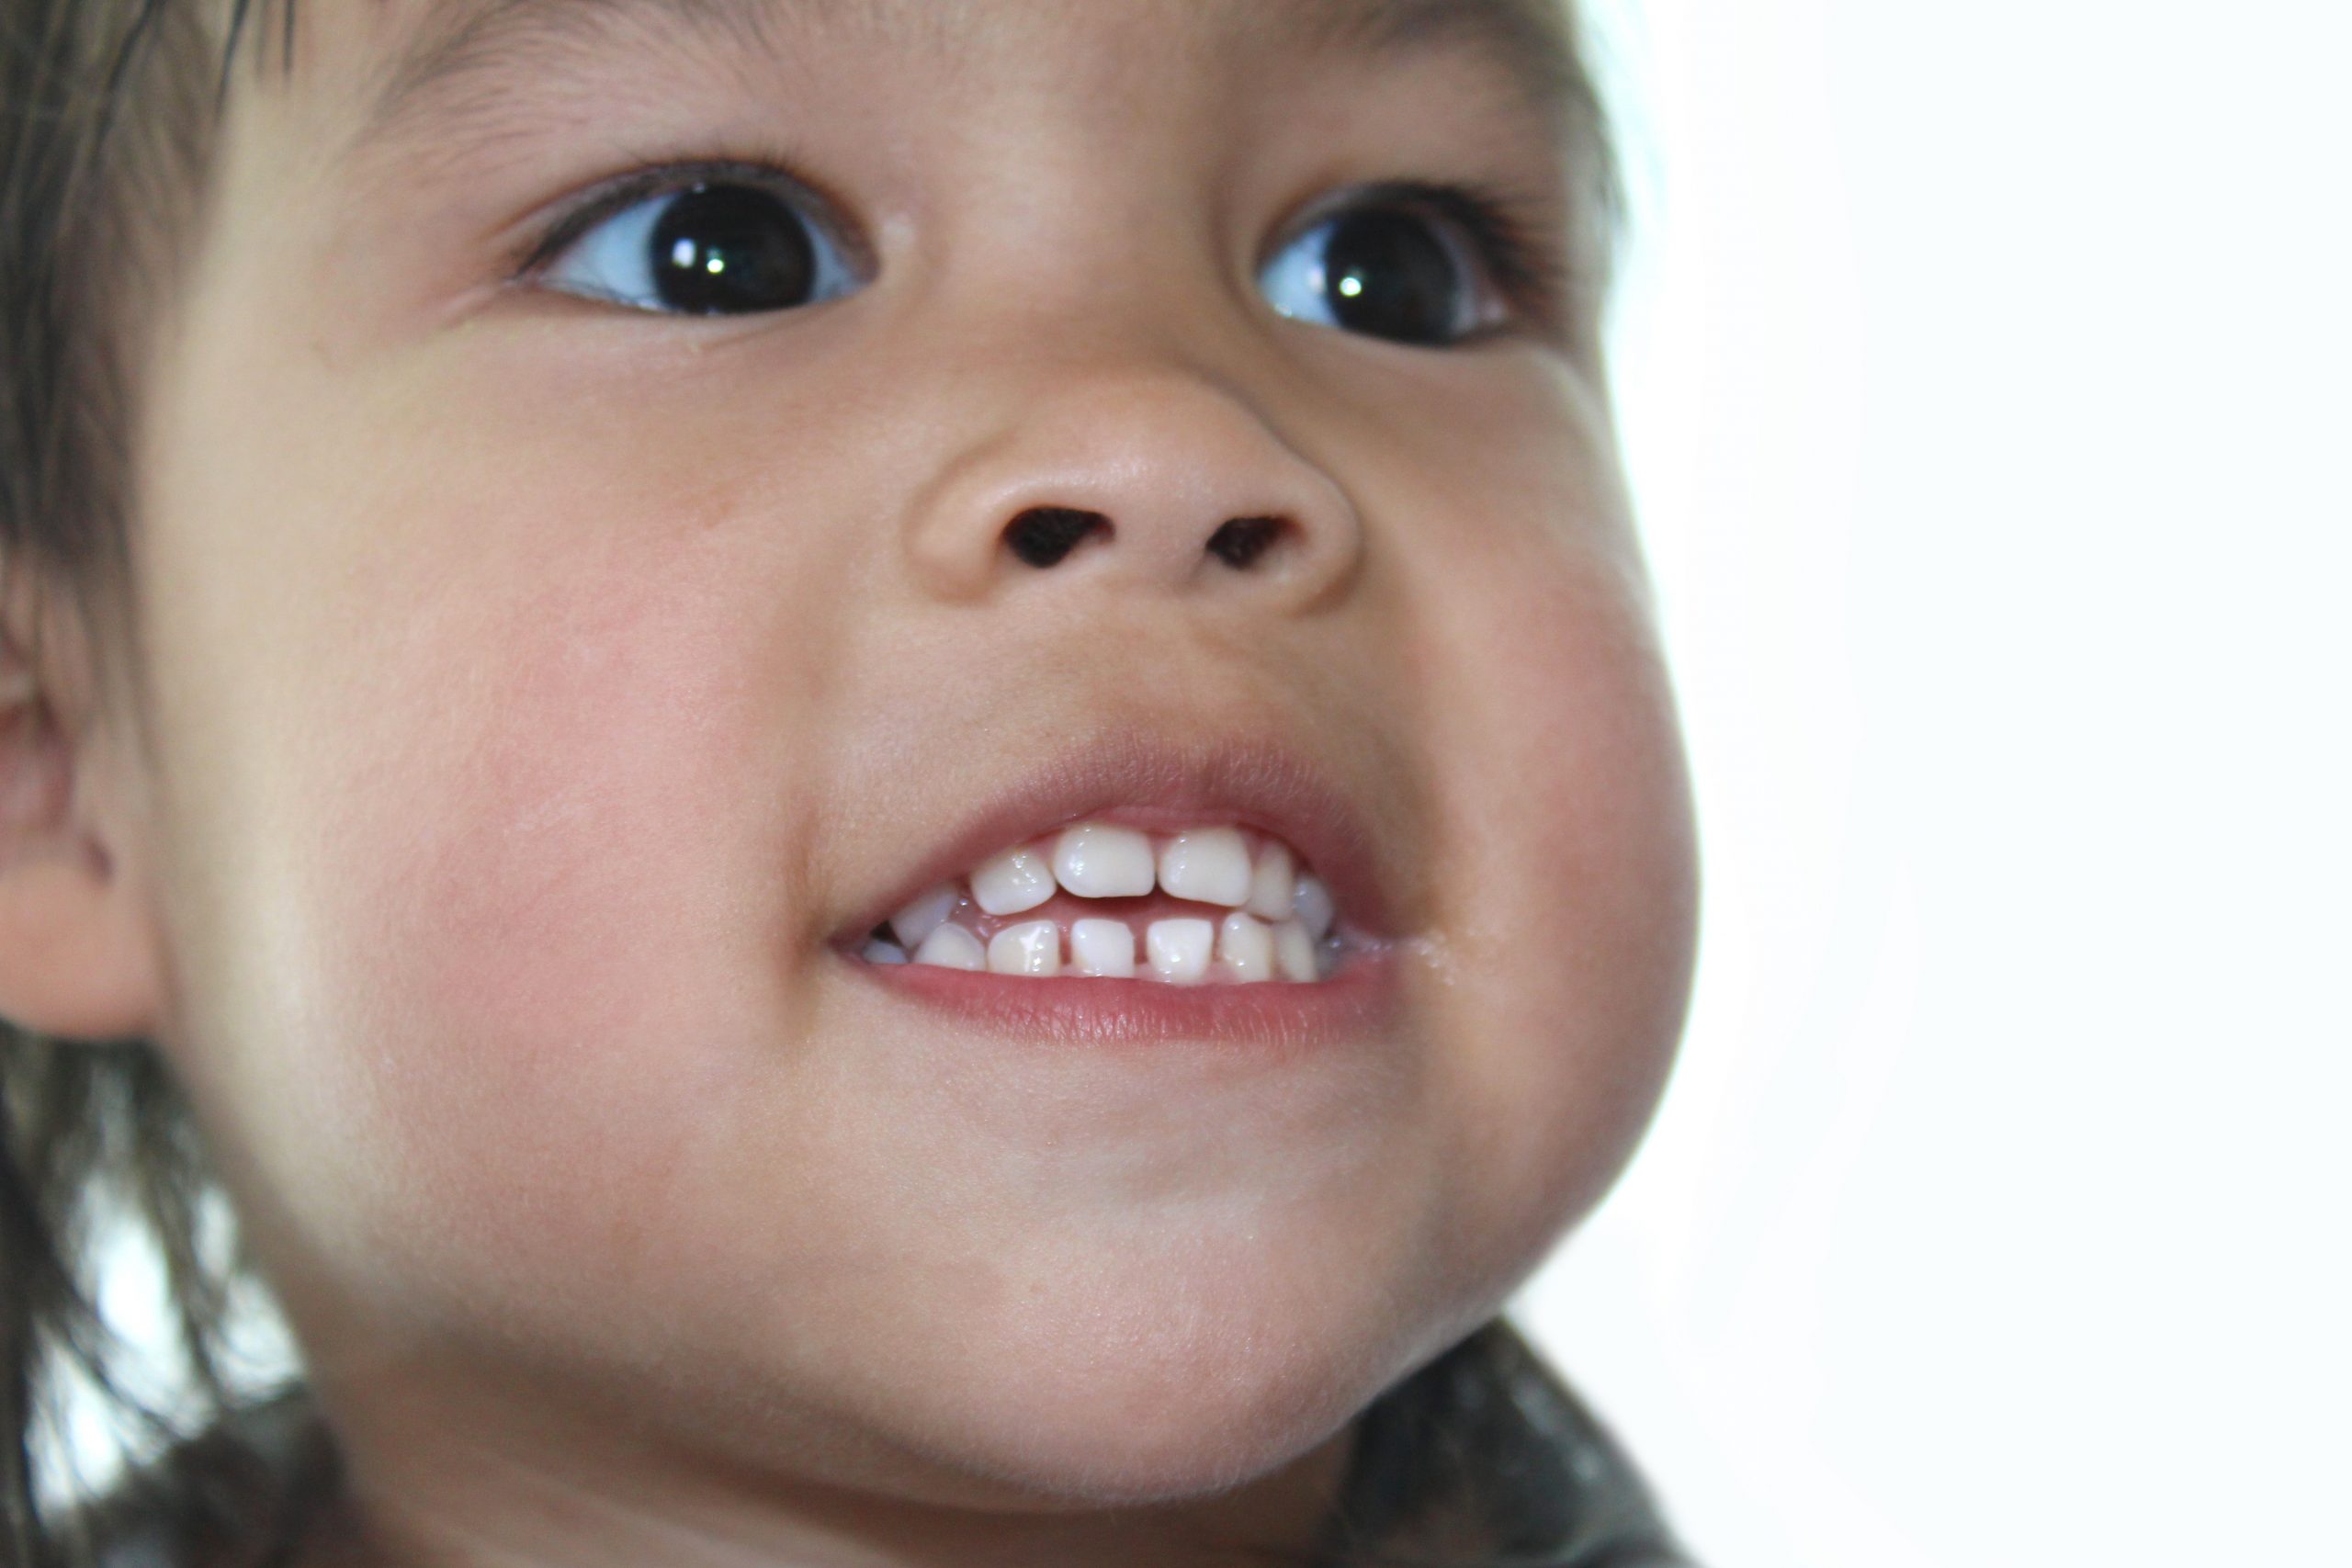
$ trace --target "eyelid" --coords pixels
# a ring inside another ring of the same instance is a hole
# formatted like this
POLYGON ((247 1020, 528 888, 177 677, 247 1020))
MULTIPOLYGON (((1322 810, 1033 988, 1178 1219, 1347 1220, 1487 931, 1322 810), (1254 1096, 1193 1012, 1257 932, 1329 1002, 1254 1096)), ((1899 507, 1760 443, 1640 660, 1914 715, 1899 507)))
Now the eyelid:
POLYGON ((841 220, 843 205, 818 182, 787 171, 772 161, 734 157, 709 157, 644 164, 599 182, 564 203, 520 248, 509 267, 510 282, 525 283, 545 270, 597 225, 644 199, 685 189, 700 182, 741 184, 766 188, 792 206, 804 219, 820 228, 862 276, 872 276, 873 254, 855 225, 841 220))

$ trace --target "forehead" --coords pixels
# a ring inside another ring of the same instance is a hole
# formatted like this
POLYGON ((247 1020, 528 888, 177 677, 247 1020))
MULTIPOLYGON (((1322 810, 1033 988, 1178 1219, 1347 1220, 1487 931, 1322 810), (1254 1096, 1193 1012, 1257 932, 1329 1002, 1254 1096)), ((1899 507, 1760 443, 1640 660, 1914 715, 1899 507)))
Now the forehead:
MULTIPOLYGON (((739 56, 784 58, 811 41, 854 41, 950 61, 978 58, 1004 13, 987 0, 368 0, 363 6, 368 63, 357 142, 391 138, 485 104, 505 84, 529 80, 591 49, 622 45, 712 46, 739 56)), ((1489 74, 1508 105, 1535 117, 1562 146, 1593 136, 1598 116, 1568 23, 1566 0, 1060 0, 1072 27, 1153 17, 1177 22, 1210 51, 1375 62, 1419 55, 1448 55, 1489 74)), ((284 48, 290 57, 297 0, 283 0, 284 48)))

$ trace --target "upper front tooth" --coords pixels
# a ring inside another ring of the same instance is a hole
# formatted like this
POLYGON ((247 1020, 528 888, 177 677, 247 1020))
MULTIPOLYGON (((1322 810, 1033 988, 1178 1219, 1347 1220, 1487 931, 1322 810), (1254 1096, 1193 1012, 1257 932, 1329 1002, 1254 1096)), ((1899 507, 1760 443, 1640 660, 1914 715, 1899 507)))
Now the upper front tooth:
POLYGON ((1293 856, 1285 844, 1270 839, 1263 846, 1252 875, 1247 907, 1250 912, 1271 922, 1288 919, 1293 912, 1295 896, 1295 880, 1293 856))
POLYGON ((969 877, 974 900, 989 915, 1001 915, 1023 912, 1048 901, 1057 888, 1052 872, 1043 857, 1025 846, 1004 852, 976 869, 969 877))
POLYGON ((1154 887, 1154 860, 1148 838, 1141 831, 1097 824, 1083 824, 1066 829, 1054 846, 1053 873, 1062 887, 1077 897, 1094 898, 1148 895, 1154 887))
POLYGON ((899 944, 910 950, 920 946, 955 910, 959 900, 957 890, 952 883, 943 883, 922 894, 890 917, 888 923, 899 944))
POLYGON ((1159 887, 1173 897, 1231 907, 1241 907, 1250 897, 1252 874, 1247 845, 1239 831, 1230 827, 1191 830, 1176 835, 1161 849, 1159 859, 1159 887))
POLYGON ((988 967, 991 973, 1004 975, 1056 976, 1061 968, 1061 940, 1059 925, 1050 920, 1039 920, 1005 928, 990 940, 988 949, 988 967))

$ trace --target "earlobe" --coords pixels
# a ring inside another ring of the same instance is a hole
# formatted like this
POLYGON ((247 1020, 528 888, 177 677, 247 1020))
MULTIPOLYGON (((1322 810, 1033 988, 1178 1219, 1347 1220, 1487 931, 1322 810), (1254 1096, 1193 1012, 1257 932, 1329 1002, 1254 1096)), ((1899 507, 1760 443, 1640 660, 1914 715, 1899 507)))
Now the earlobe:
POLYGON ((95 788, 97 760, 85 742, 97 732, 82 713, 63 722, 22 637, 20 621, 0 628, 0 1016, 19 1028, 62 1040, 109 1041, 149 1036, 156 1020, 159 993, 153 941, 139 889, 128 884, 118 836, 129 828, 100 806, 119 793, 95 788))

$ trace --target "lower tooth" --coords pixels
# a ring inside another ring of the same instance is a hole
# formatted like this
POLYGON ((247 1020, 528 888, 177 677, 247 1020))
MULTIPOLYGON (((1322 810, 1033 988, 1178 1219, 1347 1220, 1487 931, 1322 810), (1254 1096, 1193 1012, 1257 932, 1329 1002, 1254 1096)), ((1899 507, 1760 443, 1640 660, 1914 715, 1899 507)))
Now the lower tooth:
MULTIPOLYGON (((1317 942, 1297 918, 1270 926, 1244 911, 1235 911, 1219 922, 1199 918, 1173 918, 1152 921, 1145 932, 1143 978, 1168 984, 1255 983, 1277 979, 1303 983, 1327 978, 1338 965, 1338 939, 1317 942)), ((966 927, 950 922, 938 925, 910 955, 900 945, 876 937, 865 943, 860 955, 870 964, 928 965, 965 971, 1046 977, 1063 975, 1131 979, 1138 975, 1136 934, 1126 922, 1106 919, 1076 920, 1069 931, 1069 963, 1064 964, 1061 929, 1056 921, 1037 920, 1005 928, 985 943, 966 927)))
POLYGON ((1318 978, 1317 945, 1304 926, 1295 919, 1282 921, 1272 929, 1272 940, 1277 969, 1286 982, 1311 982, 1318 978))
POLYGON ((1053 976, 1061 969, 1061 935, 1057 923, 1041 919, 1000 930, 988 945, 988 968, 993 974, 1053 976))
POLYGON ((1090 918, 1074 922, 1070 931, 1071 970, 1081 976, 1125 978, 1134 976, 1136 963, 1136 941, 1132 930, 1125 921, 1090 918))
POLYGON ((1235 982, 1261 982, 1272 979, 1273 964, 1272 941, 1269 928, 1261 920, 1247 912, 1238 911, 1223 919, 1216 943, 1217 961, 1224 976, 1235 982))
POLYGON ((925 938, 913 955, 913 963, 968 971, 981 971, 987 968, 987 953, 978 937, 960 926, 944 923, 925 938))
POLYGON ((1176 918, 1152 921, 1146 932, 1146 948, 1151 978, 1168 984, 1198 984, 1205 979, 1215 936, 1215 928, 1207 919, 1176 918))

